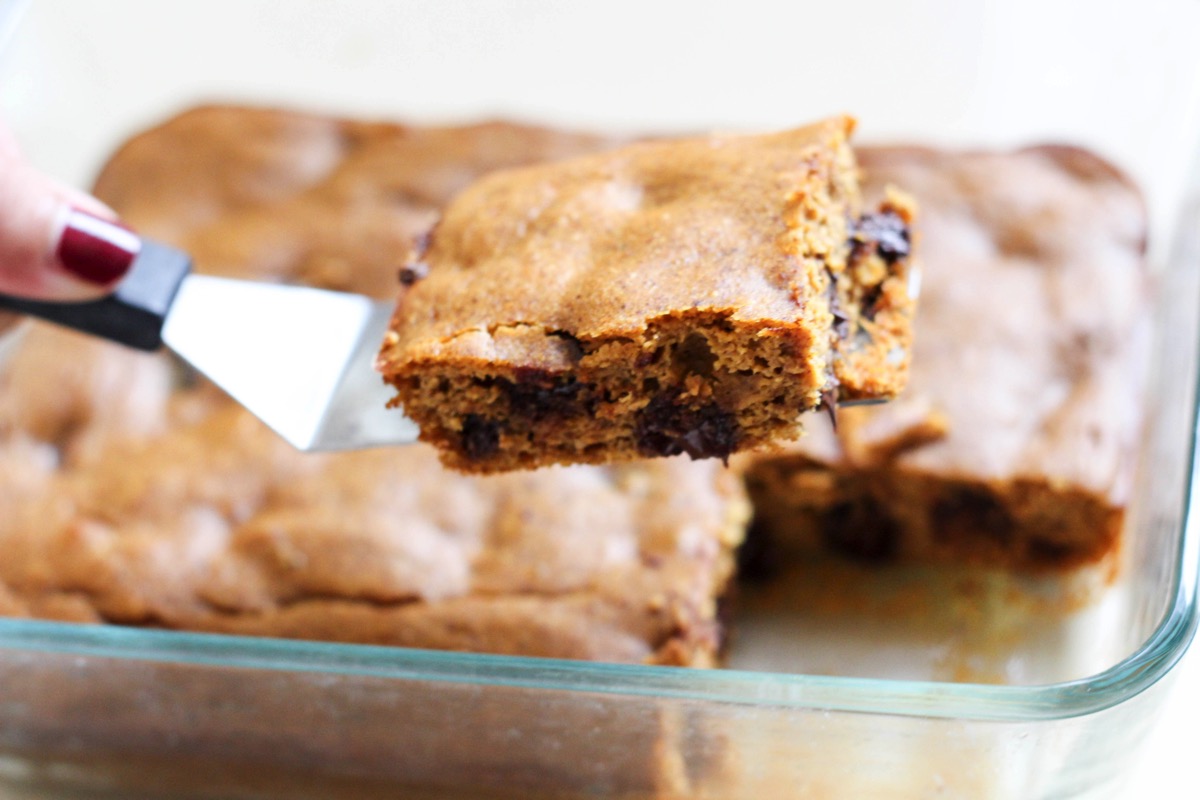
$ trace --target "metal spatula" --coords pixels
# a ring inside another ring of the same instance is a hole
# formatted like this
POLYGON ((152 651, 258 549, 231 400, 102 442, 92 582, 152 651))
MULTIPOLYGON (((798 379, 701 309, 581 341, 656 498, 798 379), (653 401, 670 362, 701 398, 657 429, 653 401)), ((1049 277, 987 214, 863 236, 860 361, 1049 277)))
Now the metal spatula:
POLYGON ((156 350, 166 345, 301 451, 328 451, 413 443, 418 427, 398 410, 385 408, 392 394, 372 366, 389 320, 393 304, 351 294, 191 274, 191 257, 176 249, 145 239, 131 269, 111 296, 86 303, 38 302, 0 294, 0 307, 40 318, 144 350, 156 350))

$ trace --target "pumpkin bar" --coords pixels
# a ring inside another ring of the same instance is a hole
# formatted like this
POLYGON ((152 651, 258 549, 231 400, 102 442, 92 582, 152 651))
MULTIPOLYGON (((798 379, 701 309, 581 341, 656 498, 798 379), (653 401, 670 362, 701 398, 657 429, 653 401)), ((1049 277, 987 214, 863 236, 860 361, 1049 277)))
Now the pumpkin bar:
POLYGON ((774 543, 775 552, 831 550, 869 561, 900 559, 975 564, 1031 570, 1060 569, 1096 562, 1118 550, 1143 415, 1150 328, 1148 275, 1144 256, 1147 222, 1141 195, 1128 179, 1099 157, 1074 147, 1046 146, 1011 152, 953 152, 901 147, 860 149, 868 196, 882 196, 889 183, 902 183, 920 202, 923 279, 909 387, 901 398, 883 407, 843 409, 836 435, 818 419, 810 426, 813 435, 787 451, 751 460, 746 479, 756 508, 755 534, 774 543))
POLYGON ((798 435, 801 412, 844 399, 889 398, 900 390, 907 374, 912 304, 907 292, 913 207, 907 196, 893 189, 867 214, 861 209, 856 162, 848 143, 854 120, 844 116, 787 132, 642 142, 597 155, 491 174, 464 191, 449 205, 400 279, 404 285, 376 366, 396 391, 395 402, 420 425, 422 439, 438 447, 444 464, 462 471, 485 473, 563 463, 595 463, 679 454, 726 459, 735 452, 798 435))

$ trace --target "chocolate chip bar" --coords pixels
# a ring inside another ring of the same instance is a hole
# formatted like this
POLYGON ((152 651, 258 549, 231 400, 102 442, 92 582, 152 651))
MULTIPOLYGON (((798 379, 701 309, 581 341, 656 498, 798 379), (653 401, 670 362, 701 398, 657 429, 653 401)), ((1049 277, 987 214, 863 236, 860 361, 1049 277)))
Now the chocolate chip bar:
POLYGON ((900 391, 907 373, 912 302, 907 293, 913 205, 899 190, 890 191, 869 214, 861 210, 855 161, 847 140, 854 122, 845 116, 784 133, 641 142, 604 154, 494 174, 473 185, 450 204, 401 279, 405 284, 377 364, 405 411, 420 425, 422 439, 438 446, 444 463, 460 471, 484 473, 562 463, 594 463, 681 454, 726 459, 735 452, 798 435, 800 413, 840 399, 888 398, 900 391))
POLYGON ((884 407, 844 409, 836 436, 815 419, 810 437, 786 452, 753 460, 746 476, 756 510, 755 535, 770 537, 781 551, 833 550, 860 559, 942 561, 1026 569, 1061 569, 1098 561, 1118 550, 1142 417, 1150 319, 1145 251, 1146 217, 1139 191, 1113 167, 1088 152, 1068 147, 1037 147, 1016 152, 946 152, 915 148, 860 148, 868 196, 881 196, 892 181, 912 191, 920 205, 923 277, 910 384, 903 397, 884 407))

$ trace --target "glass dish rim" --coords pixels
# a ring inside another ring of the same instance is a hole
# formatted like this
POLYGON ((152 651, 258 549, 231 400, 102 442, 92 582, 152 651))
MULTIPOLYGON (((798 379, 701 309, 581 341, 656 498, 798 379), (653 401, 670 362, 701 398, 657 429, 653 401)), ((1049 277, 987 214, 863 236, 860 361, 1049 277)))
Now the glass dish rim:
POLYGON ((1000 722, 1052 721, 1095 714, 1134 698, 1162 679, 1185 653, 1197 629, 1195 578, 1196 536, 1191 532, 1185 552, 1191 563, 1178 572, 1174 604, 1153 634, 1132 654, 1104 671, 1074 681, 1028 686, 955 683, 620 664, 205 633, 27 619, 0 619, 0 651, 36 652, 200 666, 342 675, 434 683, 460 683, 551 691, 623 695, 753 706, 1000 722))

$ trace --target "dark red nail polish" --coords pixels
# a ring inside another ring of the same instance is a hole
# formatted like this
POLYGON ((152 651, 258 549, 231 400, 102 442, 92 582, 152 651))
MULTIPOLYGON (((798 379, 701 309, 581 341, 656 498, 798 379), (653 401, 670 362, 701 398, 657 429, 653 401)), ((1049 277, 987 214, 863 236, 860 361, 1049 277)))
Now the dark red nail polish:
POLYGON ((122 277, 128 271, 141 248, 141 239, 128 228, 77 209, 70 209, 56 253, 58 260, 66 270, 84 281, 101 285, 108 284, 122 277))

